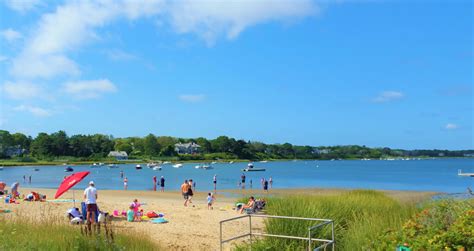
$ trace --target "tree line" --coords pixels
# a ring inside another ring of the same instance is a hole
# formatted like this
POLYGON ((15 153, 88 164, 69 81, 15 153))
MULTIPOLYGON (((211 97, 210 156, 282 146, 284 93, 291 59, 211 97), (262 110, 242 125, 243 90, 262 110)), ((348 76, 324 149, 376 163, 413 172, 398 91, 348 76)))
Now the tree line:
POLYGON ((273 159, 356 159, 369 158, 373 159, 395 157, 462 157, 474 154, 474 150, 453 151, 445 150, 408 150, 384 148, 371 148, 364 146, 353 145, 341 146, 301 146, 288 143, 280 144, 267 144, 255 141, 247 141, 224 136, 220 136, 214 139, 207 139, 203 137, 195 138, 179 138, 167 136, 157 136, 150 134, 144 137, 137 137, 115 138, 110 135, 97 134, 87 135, 80 134, 69 136, 63 130, 51 134, 40 133, 34 138, 21 133, 11 133, 5 130, 0 130, 0 158, 4 159, 15 157, 33 157, 37 159, 50 159, 65 156, 76 157, 85 160, 92 160, 106 158, 110 151, 125 151, 132 158, 147 158, 174 157, 183 160, 218 159, 246 159, 250 160, 273 159), (193 142, 200 145, 200 150, 197 154, 185 155, 178 155, 175 150, 175 143, 188 143, 193 142))

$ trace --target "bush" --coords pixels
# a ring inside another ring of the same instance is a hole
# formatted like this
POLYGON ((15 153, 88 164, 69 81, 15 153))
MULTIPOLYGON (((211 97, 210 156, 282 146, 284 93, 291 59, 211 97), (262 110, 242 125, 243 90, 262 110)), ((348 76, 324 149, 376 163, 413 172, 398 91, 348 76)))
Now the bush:
POLYGON ((380 236, 381 248, 388 248, 401 243, 407 243, 413 250, 472 250, 474 247, 474 200, 461 201, 459 200, 441 200, 427 204, 424 210, 416 214, 403 224, 403 227, 399 229, 391 229, 380 236))

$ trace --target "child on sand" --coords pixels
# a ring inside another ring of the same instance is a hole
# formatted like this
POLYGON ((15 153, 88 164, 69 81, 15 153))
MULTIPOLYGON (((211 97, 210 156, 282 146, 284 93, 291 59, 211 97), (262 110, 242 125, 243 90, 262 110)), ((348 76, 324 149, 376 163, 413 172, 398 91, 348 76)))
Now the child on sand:
POLYGON ((213 194, 212 193, 208 193, 207 199, 208 209, 209 211, 209 209, 212 210, 213 208, 213 206, 212 206, 215 200, 215 198, 213 194))
POLYGON ((127 214, 127 221, 129 222, 133 222, 135 217, 134 208, 132 205, 130 205, 129 210, 128 209, 126 216, 127 214))
POLYGON ((134 200, 131 205, 132 208, 133 206, 134 216, 134 220, 137 221, 141 221, 141 216, 139 212, 139 207, 142 205, 137 201, 139 200, 135 199, 134 200))

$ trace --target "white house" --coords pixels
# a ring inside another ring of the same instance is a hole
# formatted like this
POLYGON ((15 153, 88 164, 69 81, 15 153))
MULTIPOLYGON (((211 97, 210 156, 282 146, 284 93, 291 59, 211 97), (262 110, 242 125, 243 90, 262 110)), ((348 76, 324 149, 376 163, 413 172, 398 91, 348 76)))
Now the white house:
POLYGON ((175 151, 179 154, 194 154, 199 153, 200 147, 202 147, 193 142, 189 142, 191 143, 179 143, 175 144, 175 151))
POLYGON ((108 155, 108 157, 115 157, 117 161, 118 160, 127 160, 128 158, 128 154, 124 151, 110 151, 108 155))

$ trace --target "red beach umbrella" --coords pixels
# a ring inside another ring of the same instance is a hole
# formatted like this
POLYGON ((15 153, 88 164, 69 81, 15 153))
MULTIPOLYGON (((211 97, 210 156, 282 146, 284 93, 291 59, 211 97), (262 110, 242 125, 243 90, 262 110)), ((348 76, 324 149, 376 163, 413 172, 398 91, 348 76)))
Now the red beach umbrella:
POLYGON ((81 172, 75 173, 65 178, 59 186, 54 198, 56 199, 75 185, 85 178, 91 172, 87 171, 84 171, 86 172, 81 172))

